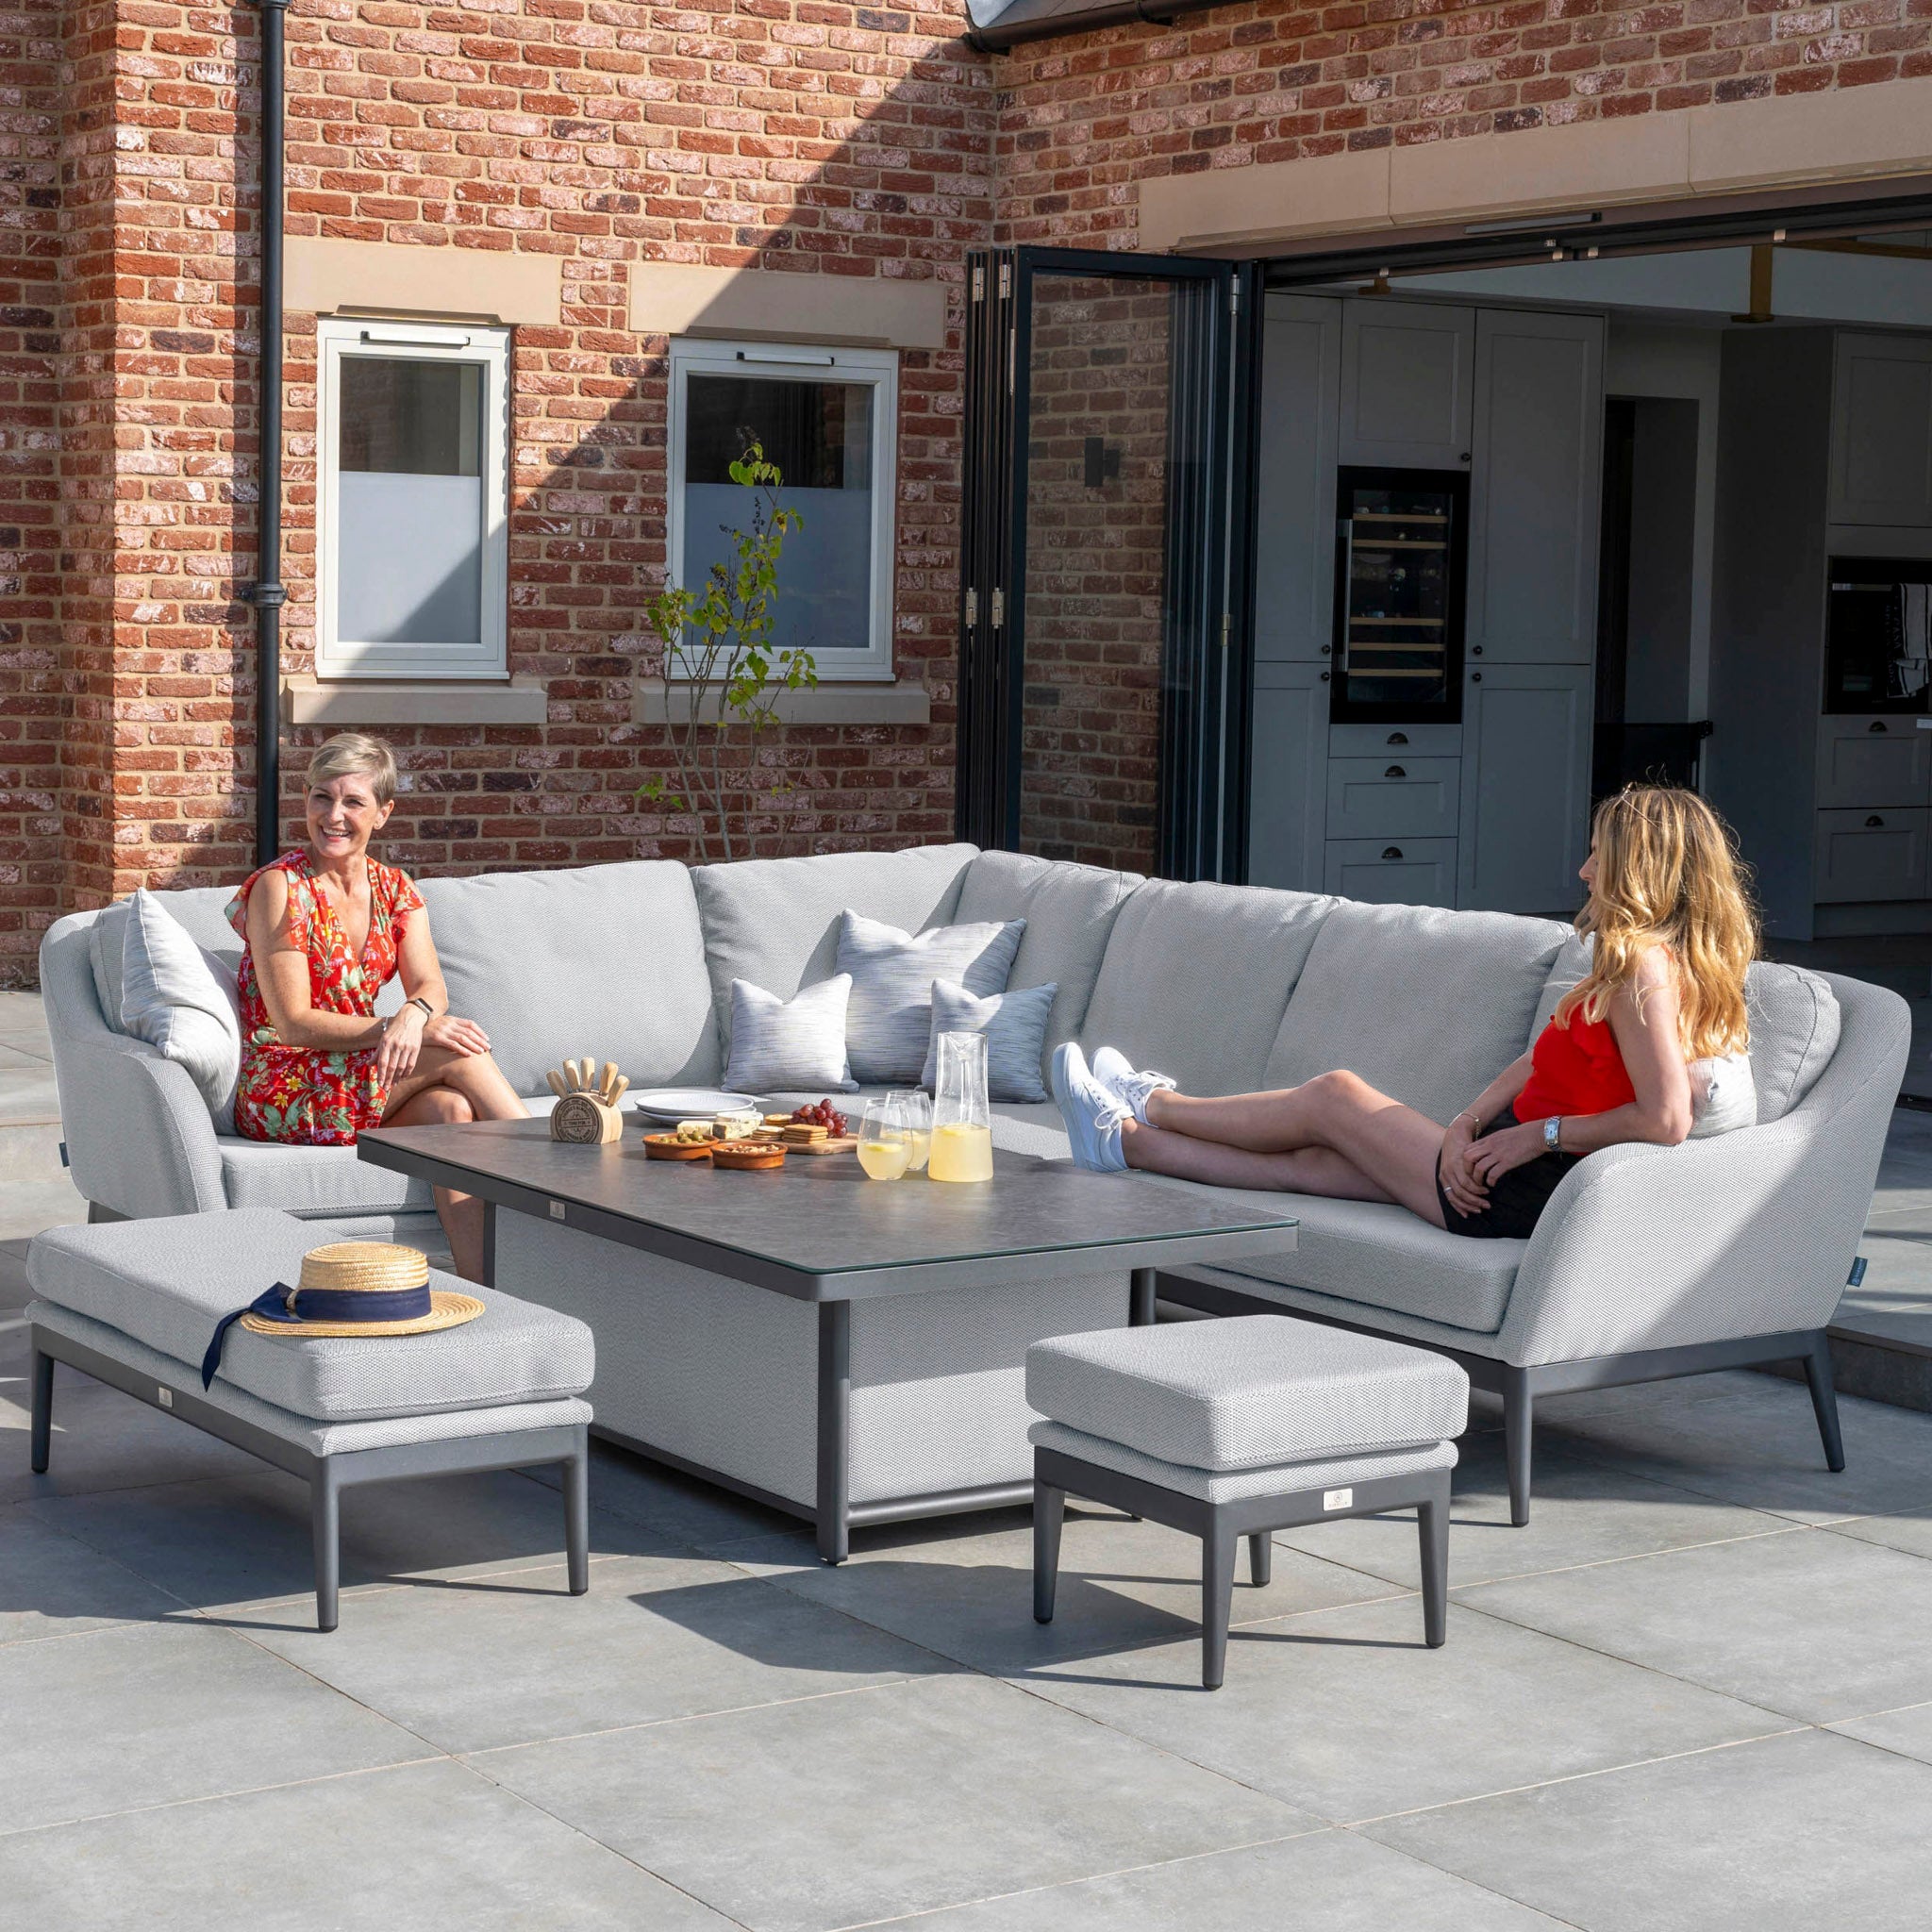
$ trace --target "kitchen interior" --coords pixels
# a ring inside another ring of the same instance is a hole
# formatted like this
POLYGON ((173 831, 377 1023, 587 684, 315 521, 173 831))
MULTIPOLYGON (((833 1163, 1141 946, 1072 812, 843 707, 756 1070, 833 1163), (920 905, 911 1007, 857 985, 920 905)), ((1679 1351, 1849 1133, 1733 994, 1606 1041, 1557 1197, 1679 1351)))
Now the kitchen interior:
POLYGON ((1733 824, 1755 873, 1771 950, 1932 994, 1932 233, 1920 231, 1593 258, 1586 251, 1503 266, 1270 288, 1263 328, 1249 877, 1253 882, 1378 900, 1570 915, 1593 799, 1645 775, 1696 785, 1733 824))

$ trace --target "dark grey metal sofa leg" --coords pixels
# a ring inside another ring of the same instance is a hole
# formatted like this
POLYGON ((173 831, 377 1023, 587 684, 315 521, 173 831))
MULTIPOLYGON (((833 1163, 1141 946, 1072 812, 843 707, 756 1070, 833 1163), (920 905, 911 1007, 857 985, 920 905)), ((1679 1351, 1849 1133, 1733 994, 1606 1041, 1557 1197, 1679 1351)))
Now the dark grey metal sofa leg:
POLYGON ((1418 1507, 1422 1588, 1426 1645, 1439 1648, 1445 1642, 1450 1516, 1450 1480, 1446 1471, 1441 1474, 1436 1493, 1418 1507))
POLYGON ((1064 1490, 1036 1482, 1033 1510, 1034 1582, 1034 1618, 1042 1624, 1053 1621, 1065 1499, 1064 1490))
POLYGON ((1226 1527, 1219 1510, 1212 1513, 1203 1541, 1202 1599, 1203 1688, 1215 1690, 1223 1685, 1232 1603, 1233 1581, 1240 1536, 1226 1527))
POLYGON ((1827 1333, 1822 1329, 1816 1333, 1811 1350, 1805 1358, 1806 1374, 1828 1469, 1834 1473, 1842 1472, 1846 1466, 1836 1396, 1831 1350, 1827 1333))
POLYGON ((569 1592, 574 1595, 586 1594, 589 1589, 589 1471, 588 1430, 579 1430, 578 1449, 563 1463, 563 1485, 569 1592))
POLYGON ((1531 1489, 1533 1423, 1533 1401, 1527 1371, 1510 1366, 1503 1371, 1504 1432, 1512 1527, 1528 1524, 1531 1489))
POLYGON ((311 1521, 318 1631, 330 1632, 337 1628, 339 1616, 340 1561, 340 1488, 325 1457, 322 1459, 310 1480, 311 1521))
POLYGON ((49 1466, 55 1358, 35 1348, 31 1359, 30 1467, 34 1474, 44 1474, 49 1466))
POLYGON ((1257 1532, 1249 1537, 1250 1574, 1252 1587, 1262 1588, 1269 1586, 1272 1576, 1272 1536, 1267 1532, 1257 1532))

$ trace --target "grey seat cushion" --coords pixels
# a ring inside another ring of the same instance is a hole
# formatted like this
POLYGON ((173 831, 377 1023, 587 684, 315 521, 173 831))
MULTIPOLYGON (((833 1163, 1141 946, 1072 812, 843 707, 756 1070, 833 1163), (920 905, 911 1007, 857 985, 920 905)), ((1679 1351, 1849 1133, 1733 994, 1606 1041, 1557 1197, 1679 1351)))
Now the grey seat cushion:
POLYGON ((429 1183, 360 1159, 354 1147, 314 1146, 256 1141, 233 1136, 219 1142, 224 1189, 230 1208, 276 1209, 305 1219, 433 1208, 433 1197, 429 1183))
POLYGON ((1027 1403, 1047 1419, 1170 1463, 1199 1470, 1227 1471, 1437 1443, 1458 1435, 1466 1424, 1468 1379, 1461 1368, 1429 1350, 1277 1315, 1254 1315, 1059 1337, 1036 1343, 1026 1352, 1027 1403))
POLYGON ((1265 1066, 1266 1087, 1294 1086, 1325 1071, 1347 1070, 1441 1124, 1471 1104, 1491 1078, 1526 1048, 1533 1018, 1569 928, 1553 922, 1499 913, 1341 902, 1321 925, 1265 1066))
MULTIPOLYGON (((238 1324, 229 1331, 218 1380, 295 1416, 347 1423, 575 1397, 590 1385, 595 1365, 591 1331, 575 1318, 431 1271, 431 1287, 472 1294, 486 1304, 486 1313, 468 1324, 409 1337, 325 1339, 258 1335, 238 1324)), ((103 1324, 197 1373, 218 1320, 250 1302, 277 1280, 296 1282, 303 1254, 331 1237, 331 1231, 270 1210, 244 1210, 54 1229, 37 1237, 28 1251, 28 1279, 38 1298, 103 1324)))
POLYGON ((1456 1466, 1458 1453, 1451 1441, 1376 1453, 1357 1453, 1346 1457, 1271 1464, 1234 1472, 1214 1472, 1169 1462, 1048 1420, 1032 1425, 1028 1433, 1031 1441, 1173 1491, 1218 1504, 1339 1488, 1456 1466))
POLYGON ((1099 976, 1079 1036, 1090 1054, 1103 1044, 1115 1046, 1139 1067, 1156 1069, 1175 1078, 1189 1092, 1215 1094, 1256 1090, 1320 929, 1340 902, 1318 895, 1213 884, 1152 880, 1136 890, 1115 918, 1099 976))
POLYGON ((587 1053, 616 1062, 635 1086, 715 1083, 723 1065, 691 874, 675 861, 639 861, 574 869, 419 880, 454 1011, 479 1024, 491 1039, 492 1055, 519 1094, 543 1092, 546 1070, 587 1053))

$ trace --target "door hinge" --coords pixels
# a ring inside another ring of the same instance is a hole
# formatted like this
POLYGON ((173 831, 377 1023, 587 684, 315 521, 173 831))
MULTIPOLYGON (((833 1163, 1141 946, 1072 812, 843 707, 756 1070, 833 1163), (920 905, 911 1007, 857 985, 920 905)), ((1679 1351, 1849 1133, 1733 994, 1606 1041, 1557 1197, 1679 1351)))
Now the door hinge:
POLYGON ((977 625, 978 602, 976 589, 970 587, 966 589, 964 600, 965 624, 968 630, 977 625))
POLYGON ((1011 263, 1004 260, 999 264, 998 293, 1002 299, 1010 294, 1011 279, 1011 263))
POLYGON ((1230 281, 1230 316, 1238 319, 1240 311, 1241 292, 1241 285, 1239 279, 1230 281))
POLYGON ((1008 338, 1008 372, 1007 381, 1009 394, 1016 387, 1017 329, 1015 325, 1009 329, 1008 338))
POLYGON ((975 264, 972 270, 970 301, 977 303, 984 299, 985 288, 985 274, 983 265, 975 264))
POLYGON ((1230 646, 1231 625, 1231 613, 1224 610, 1221 624, 1221 646, 1224 654, 1230 646))
POLYGON ((1000 588, 994 588, 991 594, 990 615, 991 627, 997 629, 1004 626, 1005 619, 1005 601, 1003 591, 1000 588))

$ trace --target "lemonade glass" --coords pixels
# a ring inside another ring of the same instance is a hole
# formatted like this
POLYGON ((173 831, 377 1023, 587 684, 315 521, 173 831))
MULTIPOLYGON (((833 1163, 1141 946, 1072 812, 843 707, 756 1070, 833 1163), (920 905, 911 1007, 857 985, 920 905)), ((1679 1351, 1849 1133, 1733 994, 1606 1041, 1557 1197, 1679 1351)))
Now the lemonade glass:
POLYGON ((933 1111, 931 1096, 922 1089, 896 1091, 886 1096, 900 1105, 911 1149, 908 1170, 916 1172, 924 1170, 928 1160, 932 1128, 933 1111))
POLYGON ((906 1124, 904 1108, 897 1096, 888 1095, 869 1102, 865 1109, 857 1151, 859 1164, 870 1179, 893 1180, 905 1174, 911 1160, 912 1140, 906 1124))

